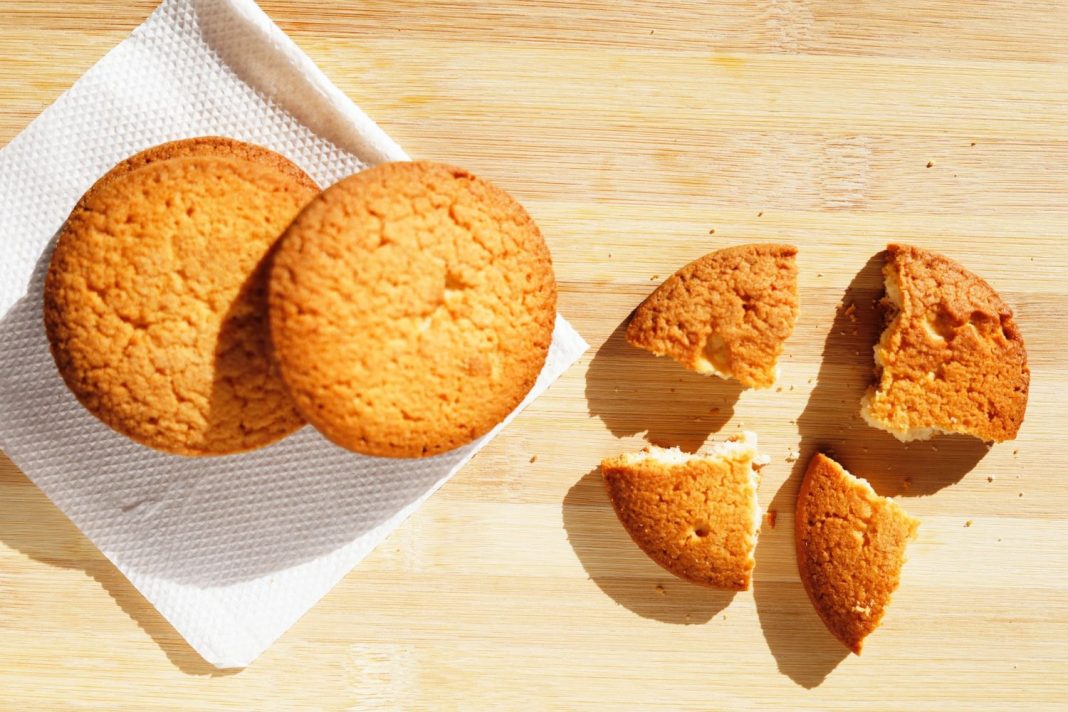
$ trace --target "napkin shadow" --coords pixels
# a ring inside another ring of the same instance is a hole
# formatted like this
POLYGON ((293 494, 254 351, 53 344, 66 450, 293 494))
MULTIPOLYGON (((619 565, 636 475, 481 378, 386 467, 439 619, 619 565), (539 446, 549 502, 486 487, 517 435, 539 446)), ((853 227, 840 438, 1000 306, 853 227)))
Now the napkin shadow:
POLYGON ((27 293, 0 322, 0 417, 7 454, 33 473, 35 483, 129 576, 139 575, 207 588, 232 585, 316 559, 334 551, 389 520, 425 494, 468 455, 471 446, 416 462, 358 456, 333 446, 308 427, 278 443, 251 453, 224 457, 188 458, 165 454, 140 446, 109 429, 85 410, 67 390, 54 365, 42 324, 43 285, 55 239, 39 259, 27 293))
POLYGON ((585 393, 590 414, 599 417, 616 437, 630 436, 645 431, 648 442, 663 447, 677 446, 690 453, 698 450, 712 433, 718 432, 730 419, 742 388, 737 381, 702 375, 689 371, 668 357, 658 357, 628 344, 625 337, 628 320, 624 320, 597 350, 587 371, 585 393))
POLYGON ((599 467, 595 468, 571 487, 563 502, 562 515, 569 542, 593 582, 605 593, 619 604, 643 617, 675 624, 705 624, 728 606, 736 593, 704 587, 678 579, 654 563, 632 541, 615 515, 607 498, 599 467))
POLYGON ((238 674, 242 669, 219 669, 204 660, 102 553, 90 546, 83 546, 84 536, 56 506, 0 453, 1 470, 12 471, 11 482, 5 482, 5 487, 19 489, 17 508, 11 500, 0 506, 0 543, 37 561, 59 567, 82 570, 105 590, 129 618, 135 622, 163 651, 174 666, 187 675, 220 677, 238 674))

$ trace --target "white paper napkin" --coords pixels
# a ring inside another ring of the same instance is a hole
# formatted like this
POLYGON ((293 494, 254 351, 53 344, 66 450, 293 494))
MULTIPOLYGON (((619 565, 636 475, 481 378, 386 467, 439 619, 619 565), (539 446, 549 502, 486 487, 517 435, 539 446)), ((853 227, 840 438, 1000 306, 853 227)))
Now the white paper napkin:
MULTIPOLYGON (((101 175, 126 156, 164 141, 203 135, 224 135, 267 146, 288 156, 324 186, 375 162, 406 159, 402 150, 346 98, 251 0, 166 0, 142 26, 97 64, 0 153, 0 447, 62 509, 207 661, 219 667, 247 666, 497 433, 457 451, 415 462, 359 457, 330 445, 309 428, 269 448, 245 455, 208 459, 187 459, 156 453, 118 436, 87 413, 65 388, 50 358, 42 324, 42 286, 53 238, 78 198, 101 175)), ((546 389, 588 347, 563 318, 558 317, 551 352, 538 382, 520 409, 546 389)))

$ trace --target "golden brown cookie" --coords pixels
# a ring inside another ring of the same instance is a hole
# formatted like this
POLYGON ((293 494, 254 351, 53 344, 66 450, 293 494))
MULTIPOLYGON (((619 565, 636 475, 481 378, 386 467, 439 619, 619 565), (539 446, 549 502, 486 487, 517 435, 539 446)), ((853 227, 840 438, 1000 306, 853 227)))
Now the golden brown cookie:
POLYGON ((794 326, 798 310, 796 248, 788 245, 770 244, 749 244, 723 249, 706 255, 680 269, 648 297, 633 313, 626 335, 629 343, 659 356, 668 355, 692 371, 738 380, 745 387, 767 388, 775 382, 776 362, 794 326))
POLYGON ((270 358, 266 313, 266 257, 282 231, 317 190, 268 162, 201 156, 155 161, 100 182, 79 203, 61 231, 45 283, 44 312, 46 329, 58 370, 79 401, 112 428, 146 445, 175 454, 206 455, 233 453, 269 444, 303 425, 270 358))
POLYGON ((943 255, 911 246, 889 244, 884 270, 889 323, 875 347, 877 381, 862 398, 861 414, 869 425, 889 431, 902 441, 928 438, 937 433, 964 433, 990 442, 1014 439, 1023 420, 1028 397, 1030 375, 1024 343, 1010 309, 984 280, 943 255))
POLYGON ((904 512, 892 499, 879 497, 865 480, 853 476, 827 456, 818 453, 810 461, 797 499, 795 541, 800 578, 817 612, 832 634, 856 654, 860 654, 864 639, 878 627, 898 585, 908 542, 915 538, 920 522, 904 512))
POLYGON ((335 444, 364 454, 394 457, 421 457, 450 450, 482 436, 514 410, 533 385, 545 361, 555 322, 556 286, 548 250, 535 223, 509 194, 461 169, 428 162, 382 164, 336 183, 303 211, 283 237, 272 267, 270 287, 271 334, 282 374, 303 416, 335 444))
POLYGON ((761 522, 761 514, 757 499, 759 480, 757 469, 768 461, 757 454, 756 435, 746 432, 740 436, 714 447, 709 455, 689 455, 675 448, 667 449, 651 446, 635 454, 626 454, 604 460, 601 469, 612 505, 623 526, 637 545, 658 564, 676 576, 703 585, 732 590, 748 590, 754 563, 753 554, 761 522))
POLYGON ((306 173, 284 156, 264 147, 220 136, 208 136, 177 140, 151 147, 128 158, 118 164, 96 182, 86 194, 88 196, 108 182, 127 173, 157 162, 179 158, 200 156, 238 159, 260 164, 272 168, 290 177, 296 182, 317 192, 320 188, 306 173))

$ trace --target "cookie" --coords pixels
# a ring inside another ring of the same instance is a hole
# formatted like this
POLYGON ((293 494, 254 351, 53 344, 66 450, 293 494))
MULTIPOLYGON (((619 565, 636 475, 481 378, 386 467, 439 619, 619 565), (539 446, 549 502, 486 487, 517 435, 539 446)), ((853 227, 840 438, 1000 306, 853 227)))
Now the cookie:
POLYGON ((659 565, 676 576, 698 584, 732 590, 748 590, 754 565, 753 555, 761 523, 761 513, 757 499, 759 480, 757 469, 769 461, 757 453, 756 435, 746 432, 737 438, 717 445, 706 455, 682 453, 678 448, 666 449, 650 446, 635 454, 626 454, 603 460, 601 470, 612 505, 621 523, 639 548, 659 565))
POLYGON ((878 627, 898 585, 908 542, 916 537, 919 522, 904 512, 892 499, 879 497, 867 482, 848 473, 837 462, 822 454, 816 454, 809 462, 797 501, 795 521, 795 543, 800 578, 818 614, 832 634, 856 654, 860 655, 865 638, 878 627))
POLYGON ((682 268, 655 290, 633 313, 625 336, 629 343, 659 356, 669 356, 690 370, 735 379, 745 387, 769 388, 776 379, 776 362, 794 326, 798 310, 796 248, 788 245, 770 244, 750 244, 723 249, 704 256, 682 268))
POLYGON ((119 168, 86 193, 61 230, 45 282, 44 319, 51 350, 61 376, 79 401, 106 424, 146 446, 181 455, 218 455, 249 450, 275 441, 303 425, 271 360, 266 317, 266 263, 271 248, 290 221, 317 192, 310 180, 300 180, 271 161, 191 155, 119 168))
POLYGON ((128 158, 118 164, 96 182, 86 194, 88 196, 111 180, 153 163, 178 158, 199 156, 216 157, 226 157, 248 161, 271 167, 288 176, 295 182, 318 192, 319 188, 307 174, 287 158, 267 148, 229 138, 216 136, 209 136, 177 140, 151 147, 128 158))
POLYGON ((422 457, 454 449, 484 435, 520 404, 540 373, 550 345, 555 319, 556 289, 550 254, 536 225, 520 205, 504 191, 461 169, 428 162, 382 164, 342 180, 305 208, 281 240, 269 279, 271 336, 281 372, 302 415, 332 442, 362 454, 392 457, 422 457))
POLYGON ((1010 309, 987 282, 944 255, 907 245, 889 244, 884 271, 889 322, 875 347, 876 381, 862 398, 861 413, 868 425, 889 431, 902 441, 927 439, 937 433, 962 433, 989 441, 1013 440, 1022 424, 1028 398, 1030 375, 1024 342, 1010 309))

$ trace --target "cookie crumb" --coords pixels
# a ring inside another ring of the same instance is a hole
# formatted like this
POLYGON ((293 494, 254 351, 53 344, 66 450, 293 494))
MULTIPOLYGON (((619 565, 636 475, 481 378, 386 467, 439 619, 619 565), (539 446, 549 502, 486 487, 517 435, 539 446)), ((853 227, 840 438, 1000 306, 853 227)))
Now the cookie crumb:
POLYGON ((666 595, 666 590, 664 586, 658 583, 655 587, 656 592, 660 595, 666 595))
POLYGON ((709 414, 715 414, 720 412, 721 408, 719 407, 713 407, 709 409, 709 414))
POLYGON ((976 142, 972 141, 969 145, 973 147, 976 146, 976 142))
POLYGON ((536 454, 535 454, 531 456, 529 462, 532 464, 536 462, 537 460, 538 459, 536 454))
POLYGON ((1015 457, 1016 456, 1019 454, 1019 450, 1018 449, 1014 449, 1012 453, 1015 457))
POLYGON ((856 318, 855 314, 856 310, 856 306, 855 302, 851 302, 848 306, 846 306, 843 313, 851 322, 856 323, 856 318))
POLYGON ((785 460, 789 463, 796 462, 799 458, 801 454, 797 451, 792 449, 788 451, 785 460))
POLYGON ((777 521, 777 509, 769 509, 766 513, 765 518, 769 527, 772 529, 775 529, 777 521))
POLYGON ((934 164, 932 161, 928 161, 926 165, 927 168, 930 168, 934 166, 934 164))
POLYGON ((761 211, 762 212, 758 212, 757 216, 758 218, 763 216, 764 213, 761 211))
POLYGON ((964 524, 965 527, 967 528, 972 526, 973 524, 973 520, 969 519, 964 524))
POLYGON ((995 481, 995 477, 992 475, 990 476, 988 476, 987 479, 988 483, 991 483, 995 481))
POLYGON ((648 278, 651 280, 649 281, 654 281, 658 279, 659 279, 659 275, 655 274, 648 278))
POLYGON ((715 230, 714 228, 709 230, 708 234, 711 235, 715 234, 715 230))
POLYGON ((902 489, 907 492, 911 489, 912 481, 912 477, 905 477, 902 484, 902 489))
POLYGON ((1024 495, 1021 491, 1018 495, 1018 497, 1022 498, 1024 495))

